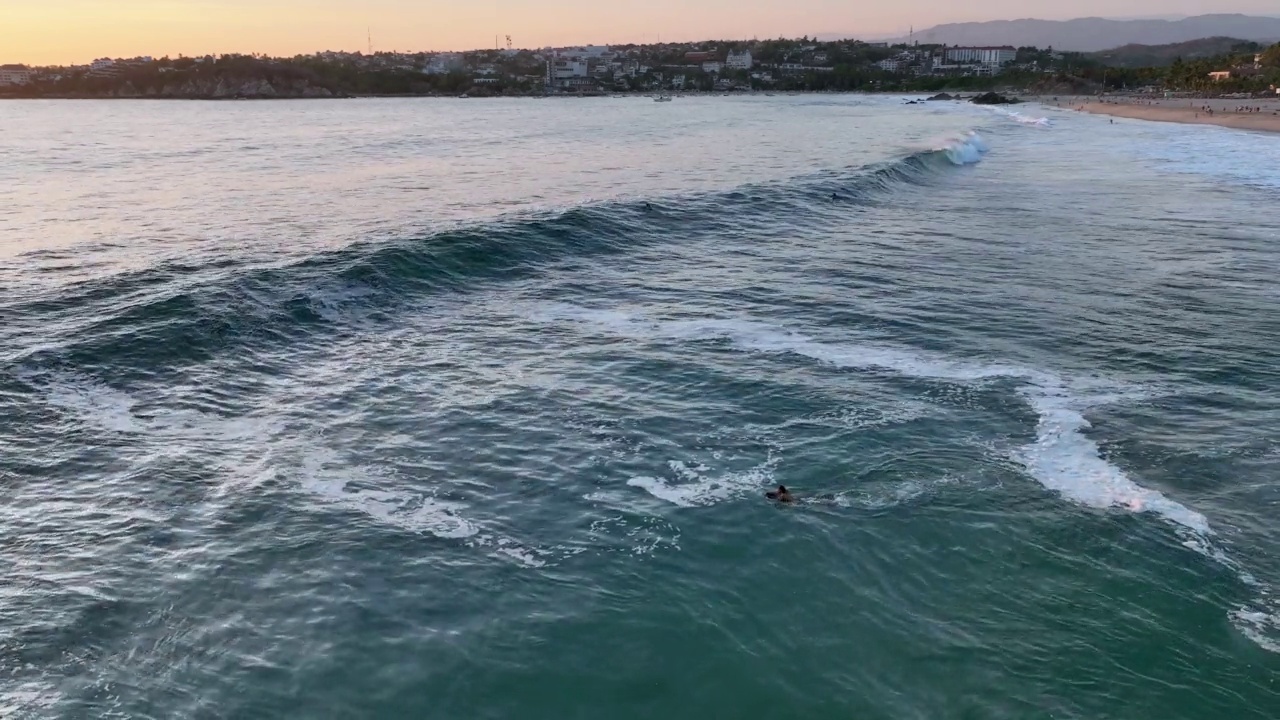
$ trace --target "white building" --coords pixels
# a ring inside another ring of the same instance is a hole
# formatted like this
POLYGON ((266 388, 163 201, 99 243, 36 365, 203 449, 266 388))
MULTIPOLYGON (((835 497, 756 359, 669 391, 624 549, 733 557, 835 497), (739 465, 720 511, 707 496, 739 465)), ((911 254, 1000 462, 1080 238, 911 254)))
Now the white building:
POLYGON ((589 74, 588 62, 584 60, 557 57, 547 61, 547 73, 546 78, 547 84, 551 86, 564 85, 577 78, 586 78, 589 74))
POLYGON ((129 68, 130 64, 124 61, 116 61, 109 58, 102 58, 91 62, 89 74, 93 76, 113 77, 118 75, 129 68))
POLYGON ((30 82, 31 72, 26 66, 20 65, 0 65, 0 86, 24 85, 30 82))
POLYGON ((721 72, 724 66, 724 63, 717 61, 706 61, 702 63, 701 68, 705 73, 713 74, 717 74, 721 72))
POLYGON ((1017 49, 1010 46, 986 48, 980 61, 987 66, 995 68, 999 68, 1016 61, 1017 57, 1017 49))
POLYGON ((750 50, 744 50, 741 52, 729 52, 725 62, 725 67, 736 70, 750 70, 753 66, 753 59, 750 50))
POLYGON ((994 68, 998 68, 1017 59, 1017 49, 1009 46, 1001 47, 956 47, 946 49, 945 59, 948 64, 979 64, 994 68))
POLYGON ((896 73, 900 71, 902 64, 899 60, 890 58, 880 61, 876 64, 879 68, 887 72, 896 73))

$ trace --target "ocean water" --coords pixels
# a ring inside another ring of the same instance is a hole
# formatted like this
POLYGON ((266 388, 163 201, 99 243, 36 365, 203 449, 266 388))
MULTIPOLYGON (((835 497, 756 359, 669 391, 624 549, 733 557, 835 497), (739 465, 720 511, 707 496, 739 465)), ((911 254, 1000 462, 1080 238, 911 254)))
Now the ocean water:
POLYGON ((1280 716, 1280 205, 1280 137, 1211 128, 1118 121, 1032 107, 1013 113, 952 104, 905 106, 896 98, 802 97, 539 100, 369 100, 251 103, 3 102, 0 119, 0 716, 16 718, 445 718, 1274 719, 1280 716), (769 504, 762 492, 782 482, 799 496, 794 507, 769 504))

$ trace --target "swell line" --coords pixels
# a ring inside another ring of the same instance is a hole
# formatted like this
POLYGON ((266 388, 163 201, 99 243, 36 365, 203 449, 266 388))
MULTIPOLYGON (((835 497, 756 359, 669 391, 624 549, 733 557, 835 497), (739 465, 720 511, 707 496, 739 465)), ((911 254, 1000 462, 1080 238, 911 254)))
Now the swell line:
POLYGON ((549 215, 517 217, 385 243, 359 243, 278 267, 206 268, 172 264, 86 283, 55 296, 9 304, 5 309, 16 321, 0 332, 10 353, 4 360, 28 369, 109 367, 126 373, 138 368, 175 367, 207 361, 231 349, 276 347, 321 339, 350 330, 348 321, 354 313, 385 320, 411 299, 442 292, 467 292, 490 283, 527 277, 553 263, 672 242, 692 242, 712 234, 758 227, 765 222, 801 226, 832 221, 847 209, 881 201, 898 193, 939 181, 956 168, 978 162, 988 148, 975 132, 889 162, 700 195, 580 206, 549 215))

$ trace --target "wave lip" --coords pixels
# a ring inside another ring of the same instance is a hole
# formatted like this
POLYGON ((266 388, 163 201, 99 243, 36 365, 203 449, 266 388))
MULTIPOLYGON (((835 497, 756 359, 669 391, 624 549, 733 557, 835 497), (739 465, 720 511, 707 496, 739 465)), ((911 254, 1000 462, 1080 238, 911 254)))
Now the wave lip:
POLYGON ((990 148, 983 138, 976 132, 971 131, 950 139, 936 150, 952 164, 958 166, 964 166, 978 163, 989 152, 990 148))

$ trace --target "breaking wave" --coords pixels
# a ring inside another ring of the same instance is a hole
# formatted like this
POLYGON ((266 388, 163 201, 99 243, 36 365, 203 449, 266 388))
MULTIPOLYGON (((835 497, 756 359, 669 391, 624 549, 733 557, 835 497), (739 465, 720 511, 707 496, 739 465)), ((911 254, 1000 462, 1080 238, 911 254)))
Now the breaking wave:
POLYGON ((1020 124, 1033 127, 1048 128, 1052 126, 1051 120, 1047 117, 1035 117, 996 106, 987 106, 992 112, 1020 124))
POLYGON ((361 243, 282 266, 228 269, 169 264, 77 285, 55 297, 42 297, 10 307, 15 317, 40 317, 41 327, 5 329, 28 342, 9 342, 6 360, 33 367, 111 367, 115 370, 180 366, 205 361, 230 347, 287 346, 339 331, 370 313, 392 311, 409 299, 441 291, 466 292, 478 284, 523 278, 558 260, 626 252, 645 245, 689 241, 727 231, 753 229, 769 224, 797 227, 830 220, 845 207, 882 203, 914 187, 938 182, 957 167, 977 163, 988 150, 983 138, 972 132, 951 138, 935 147, 880 164, 814 174, 779 183, 743 186, 727 192, 581 206, 550 214, 516 216, 493 222, 386 243, 361 243))

